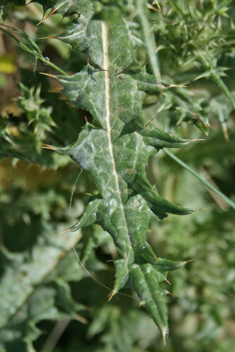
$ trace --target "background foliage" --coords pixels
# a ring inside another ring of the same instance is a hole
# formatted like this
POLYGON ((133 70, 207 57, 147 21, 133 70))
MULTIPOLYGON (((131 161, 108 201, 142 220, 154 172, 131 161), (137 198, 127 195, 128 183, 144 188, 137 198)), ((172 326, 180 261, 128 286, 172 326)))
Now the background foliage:
MULTIPOLYGON (((234 212, 225 201, 206 190, 193 176, 162 152, 150 159, 147 171, 149 179, 167 200, 184 206, 205 209, 184 217, 171 215, 170 219, 152 224, 148 239, 157 254, 172 260, 196 260, 170 275, 171 286, 165 286, 172 294, 168 297, 170 333, 167 345, 163 347, 160 334, 144 309, 138 309, 138 302, 128 289, 121 291, 133 297, 118 295, 107 303, 108 289, 100 285, 96 280, 112 288, 114 270, 111 260, 117 255, 111 238, 97 226, 83 229, 84 237, 79 233, 56 235, 74 223, 78 215, 82 213, 89 194, 94 194, 96 189, 87 174, 81 172, 69 158, 42 149, 42 143, 64 145, 72 144, 81 128, 92 118, 83 111, 69 108, 66 101, 58 92, 61 87, 38 72, 54 73, 53 69, 38 62, 36 67, 33 57, 19 49, 12 40, 1 34, 0 39, 0 136, 2 158, 0 172, 1 293, 0 305, 1 311, 0 351, 114 351, 225 351, 232 349, 235 341, 235 313, 234 309, 235 273, 234 245, 235 239, 234 212), (78 242, 76 250, 83 263, 83 268, 71 248, 78 242)), ((168 90, 156 97, 147 97, 144 102, 145 123, 152 121, 158 127, 184 138, 206 139, 181 149, 176 155, 217 187, 231 199, 235 200, 235 151, 234 96, 234 1, 180 1, 167 1, 149 2, 148 17, 155 38, 162 79, 169 83, 186 86, 168 90)), ((81 70, 87 59, 85 55, 71 51, 69 47, 55 39, 39 40, 39 38, 60 34, 67 25, 60 15, 52 15, 41 26, 35 27, 42 18, 41 6, 30 4, 27 9, 8 4, 4 17, 5 23, 15 24, 26 32, 36 41, 45 56, 69 74, 81 70)), ((135 4, 131 1, 101 1, 96 3, 97 17, 115 16, 122 11, 135 19, 135 4)), ((151 72, 151 61, 141 47, 135 51, 139 61, 151 72)))

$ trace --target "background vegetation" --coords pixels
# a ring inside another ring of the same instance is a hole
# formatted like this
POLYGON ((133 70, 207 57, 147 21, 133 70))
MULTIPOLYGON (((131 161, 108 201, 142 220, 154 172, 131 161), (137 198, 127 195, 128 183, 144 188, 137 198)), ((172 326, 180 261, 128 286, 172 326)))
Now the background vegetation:
MULTIPOLYGON (((64 146, 76 140, 79 131, 91 118, 87 112, 69 108, 68 104, 59 92, 60 88, 58 84, 44 76, 39 72, 55 73, 51 67, 35 62, 33 56, 20 50, 10 38, 0 33, 0 137, 2 160, 0 166, 0 234, 1 238, 0 351, 19 352, 105 351, 110 352, 176 351, 220 352, 232 350, 235 342, 235 229, 234 210, 222 199, 207 189, 186 170, 162 151, 150 160, 147 170, 149 179, 166 199, 182 206, 204 209, 183 217, 171 215, 169 220, 153 223, 148 239, 157 255, 174 260, 194 260, 178 271, 170 274, 171 287, 166 285, 171 294, 168 298, 170 335, 164 348, 160 334, 144 309, 138 309, 138 301, 129 289, 122 290, 127 296, 117 295, 108 303, 107 298, 113 285, 114 270, 112 260, 116 253, 111 237, 98 226, 87 227, 81 232, 57 235, 73 224, 82 212, 90 194, 94 194, 97 190, 88 175, 83 172, 68 158, 42 148, 42 143, 64 146), (83 265, 72 250, 73 244, 83 265)), ((151 122, 160 128, 184 138, 205 139, 178 150, 176 155, 235 202, 235 143, 234 88, 235 40, 234 27, 235 3, 231 1, 179 1, 149 2, 148 16, 155 38, 162 79, 169 83, 179 85, 155 97, 147 97, 144 102, 145 123, 151 122)), ((84 54, 74 52, 65 44, 54 39, 42 40, 38 38, 57 35, 63 31, 68 20, 58 15, 50 16, 41 26, 36 26, 42 19, 41 6, 32 3, 26 8, 7 5, 4 18, 6 24, 13 24, 24 30, 38 45, 46 57, 69 74, 81 70, 87 59, 84 54)), ((125 10, 131 18, 135 18, 135 4, 131 1, 103 1, 96 2, 97 17, 114 16, 125 10)), ((139 61, 151 71, 146 51, 142 48, 135 51, 139 61)))

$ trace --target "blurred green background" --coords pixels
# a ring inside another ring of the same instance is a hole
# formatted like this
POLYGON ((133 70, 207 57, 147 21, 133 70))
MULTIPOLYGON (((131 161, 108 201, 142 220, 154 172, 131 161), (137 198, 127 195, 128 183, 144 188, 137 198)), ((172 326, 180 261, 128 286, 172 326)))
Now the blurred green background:
MULTIPOLYGON (((146 171, 151 184, 156 184, 160 194, 173 203, 201 210, 187 216, 170 215, 168 220, 152 223, 148 239, 157 255, 174 260, 193 260, 183 268, 168 275, 172 286, 166 285, 171 294, 166 299, 168 304, 170 333, 166 346, 162 344, 160 333, 144 309, 140 308, 137 297, 127 288, 108 302, 114 279, 113 259, 117 255, 111 237, 98 226, 87 227, 80 233, 59 234, 75 223, 90 195, 97 192, 87 173, 81 171, 68 157, 58 155, 42 148, 42 143, 63 146, 73 143, 84 124, 92 118, 87 112, 73 109, 59 92, 58 82, 39 73, 55 74, 55 70, 38 62, 37 66, 31 56, 18 48, 11 38, 0 32, 0 141, 1 149, 0 178, 0 237, 1 241, 0 264, 1 281, 0 286, 0 352, 68 352, 82 351, 109 352, 210 352, 233 351, 235 342, 235 227, 234 210, 222 199, 207 189, 192 175, 162 151, 150 159, 146 171), (77 259, 72 246, 76 246, 77 259)), ((167 83, 181 85, 155 97, 146 97, 143 107, 146 123, 151 121, 160 128, 184 138, 201 139, 176 152, 177 156, 235 202, 235 117, 232 103, 234 96, 235 31, 234 27, 235 1, 180 1, 159 1, 160 11, 155 3, 150 4, 149 19, 153 25, 162 77, 167 83), (221 82, 229 88, 230 95, 226 94, 221 82), (227 76, 222 80, 221 75, 225 70, 227 76), (220 78, 216 81, 212 71, 220 78)), ((4 19, 6 24, 16 25, 23 30, 38 44, 44 56, 70 74, 79 71, 87 61, 86 55, 74 52, 66 45, 55 39, 39 40, 62 32, 69 20, 57 15, 50 16, 41 26, 35 26, 43 18, 40 5, 31 4, 26 8, 8 6, 4 19)), ((125 1, 96 1, 97 17, 124 11, 125 1)), ((139 61, 150 71, 145 49, 141 48, 135 51, 139 61)), ((128 1, 129 15, 133 17, 133 1, 128 1)))

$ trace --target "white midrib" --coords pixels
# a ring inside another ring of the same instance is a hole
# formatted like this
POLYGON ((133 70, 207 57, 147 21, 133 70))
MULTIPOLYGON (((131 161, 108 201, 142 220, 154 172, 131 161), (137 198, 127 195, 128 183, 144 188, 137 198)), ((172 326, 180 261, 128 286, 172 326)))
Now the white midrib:
POLYGON ((107 132, 109 145, 109 149, 112 162, 113 166, 113 173, 115 177, 117 188, 117 190, 120 202, 120 207, 123 214, 123 219, 125 220, 125 224, 127 232, 128 234, 128 229, 125 217, 125 214, 120 190, 118 176, 116 168, 116 165, 113 153, 111 134, 111 114, 110 107, 111 97, 110 74, 109 51, 108 25, 104 22, 102 22, 102 36, 103 48, 104 58, 103 67, 105 74, 105 94, 106 110, 107 132))

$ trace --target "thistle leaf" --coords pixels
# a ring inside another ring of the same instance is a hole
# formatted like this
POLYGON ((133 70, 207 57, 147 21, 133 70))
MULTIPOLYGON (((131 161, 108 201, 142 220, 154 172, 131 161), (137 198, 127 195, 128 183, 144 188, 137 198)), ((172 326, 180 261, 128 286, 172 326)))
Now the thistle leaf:
MULTIPOLYGON (((126 285, 130 284, 134 288, 156 323, 159 327, 165 340, 168 330, 166 309, 162 298, 167 292, 158 285, 166 279, 167 271, 176 269, 184 264, 158 259, 145 238, 151 217, 162 219, 166 217, 168 212, 182 215, 191 213, 193 209, 185 209, 170 203, 159 195, 155 187, 150 184, 145 175, 145 168, 148 161, 149 155, 165 147, 176 148, 189 143, 189 141, 180 139, 164 132, 152 126, 145 127, 142 114, 142 102, 147 93, 158 94, 160 89, 168 89, 163 84, 160 88, 155 77, 148 74, 145 70, 139 66, 133 53, 133 42, 129 30, 130 25, 122 19, 118 19, 110 25, 101 21, 90 21, 92 13, 88 11, 78 18, 68 32, 59 38, 71 44, 75 49, 86 52, 94 64, 85 66, 81 71, 70 76, 54 76, 63 87, 62 92, 75 107, 84 109, 90 112, 93 117, 93 124, 87 123, 79 135, 75 143, 65 148, 49 147, 61 154, 69 155, 82 169, 87 171, 94 181, 99 192, 98 197, 90 201, 81 219, 71 230, 76 230, 83 226, 87 226, 94 223, 98 224, 111 235, 118 250, 119 258, 114 262, 117 271, 115 286, 110 298, 126 285)), ((76 1, 76 9, 80 11, 83 2, 76 1)), ((70 1, 70 6, 67 12, 73 9, 70 1)))

